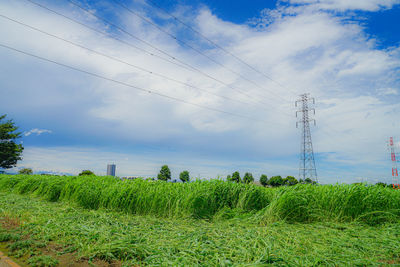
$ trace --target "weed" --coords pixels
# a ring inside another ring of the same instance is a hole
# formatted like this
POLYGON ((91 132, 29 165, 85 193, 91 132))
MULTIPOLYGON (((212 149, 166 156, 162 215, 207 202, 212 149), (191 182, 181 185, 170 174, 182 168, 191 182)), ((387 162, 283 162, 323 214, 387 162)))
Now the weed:
POLYGON ((9 245, 9 247, 10 251, 14 252, 14 251, 26 249, 31 247, 33 243, 31 240, 20 240, 22 241, 17 241, 9 245))
POLYGON ((55 259, 50 256, 40 255, 42 256, 37 256, 31 257, 28 261, 29 265, 33 267, 52 267, 57 266, 58 262, 59 264, 58 260, 55 259))
POLYGON ((2 233, 1 231, 0 236, 0 242, 15 241, 21 240, 19 239, 21 238, 19 234, 7 233, 2 233))

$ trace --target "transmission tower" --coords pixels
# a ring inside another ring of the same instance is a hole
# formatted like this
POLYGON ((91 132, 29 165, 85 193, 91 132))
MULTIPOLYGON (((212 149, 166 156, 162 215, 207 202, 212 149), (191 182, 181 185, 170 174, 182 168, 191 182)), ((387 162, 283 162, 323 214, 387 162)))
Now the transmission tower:
POLYGON ((392 167, 392 177, 393 183, 392 181, 393 187, 394 188, 400 188, 398 176, 397 162, 396 157, 395 145, 394 144, 393 137, 390 137, 389 140, 389 150, 391 155, 392 167))
POLYGON ((315 104, 315 99, 310 97, 308 93, 304 94, 300 95, 300 99, 295 102, 295 106, 299 108, 296 112, 296 118, 298 118, 298 114, 301 113, 300 119, 296 122, 296 128, 301 128, 301 146, 300 159, 299 174, 299 178, 305 180, 303 179, 309 178, 314 181, 318 182, 317 174, 315 164, 311 135, 310 128, 310 122, 313 122, 316 126, 316 120, 309 117, 309 111, 313 111, 315 116, 315 109, 309 107, 315 104), (310 102, 312 99, 312 104, 310 102))

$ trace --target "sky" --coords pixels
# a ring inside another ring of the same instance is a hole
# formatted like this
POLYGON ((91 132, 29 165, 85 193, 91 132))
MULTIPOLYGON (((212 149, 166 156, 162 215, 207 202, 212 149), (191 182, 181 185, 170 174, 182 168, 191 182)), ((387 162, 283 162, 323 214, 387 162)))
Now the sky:
POLYGON ((118 176, 134 176, 155 177, 163 164, 170 165, 173 178, 178 178, 181 171, 188 170, 193 178, 222 178, 237 170, 242 174, 251 171, 257 180, 261 174, 298 177, 301 130, 296 128, 296 108, 294 104, 300 94, 309 93, 315 100, 315 125, 310 125, 318 178, 321 183, 392 182, 390 156, 387 146, 389 136, 394 136, 399 147, 400 35, 400 0, 284 0, 276 1, 146 0, 72 1, 28 0, 5 0, 0 3, 0 102, 0 112, 16 123, 23 134, 21 141, 25 148, 22 161, 12 171, 27 167, 38 173, 76 174, 87 169, 105 176, 107 163, 116 163, 118 176))

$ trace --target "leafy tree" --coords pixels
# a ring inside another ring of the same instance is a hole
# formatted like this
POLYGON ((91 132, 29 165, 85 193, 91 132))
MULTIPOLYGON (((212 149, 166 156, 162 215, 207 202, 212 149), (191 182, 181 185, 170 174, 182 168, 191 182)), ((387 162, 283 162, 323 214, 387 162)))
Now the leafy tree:
POLYGON ((280 186, 282 186, 284 183, 284 181, 282 177, 280 176, 275 176, 271 177, 268 181, 268 185, 275 187, 280 186))
POLYGON ((183 182, 189 182, 190 178, 189 172, 187 171, 182 171, 180 174, 180 180, 183 182))
POLYGON ((263 174, 260 176, 260 181, 261 185, 266 186, 268 183, 268 179, 267 175, 263 174))
POLYGON ((232 182, 240 183, 241 181, 240 173, 237 171, 233 173, 231 179, 232 182))
POLYGON ((79 172, 79 176, 86 176, 95 175, 92 171, 88 170, 83 170, 80 174, 79 172))
POLYGON ((21 133, 16 131, 18 128, 11 119, 2 123, 2 120, 7 116, 3 114, 0 118, 0 168, 8 169, 16 166, 18 160, 22 159, 21 155, 24 148, 21 144, 15 144, 15 140, 21 137, 21 133))
POLYGON ((248 184, 254 182, 254 179, 252 174, 247 172, 246 172, 243 178, 243 183, 244 183, 248 184))
POLYGON ((160 180, 166 181, 171 179, 171 173, 169 168, 168 165, 163 165, 161 168, 161 169, 157 177, 159 181, 160 180))
POLYGON ((29 175, 33 174, 33 172, 31 168, 22 168, 24 169, 20 169, 18 173, 20 174, 24 174, 29 175))
POLYGON ((227 176, 226 180, 230 182, 232 181, 232 179, 231 175, 227 175, 227 176))
POLYGON ((296 178, 292 176, 287 176, 284 180, 284 184, 289 186, 296 185, 298 182, 296 178))

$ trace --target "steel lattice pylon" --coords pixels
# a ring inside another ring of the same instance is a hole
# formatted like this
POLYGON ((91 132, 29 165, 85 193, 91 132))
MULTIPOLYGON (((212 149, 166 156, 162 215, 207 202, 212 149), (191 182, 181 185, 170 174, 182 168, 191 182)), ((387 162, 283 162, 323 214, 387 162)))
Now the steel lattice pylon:
POLYGON ((394 188, 400 188, 399 181, 399 177, 398 173, 396 155, 394 138, 390 136, 389 141, 389 150, 391 155, 392 167, 392 184, 394 188))
POLYGON ((298 114, 301 113, 301 117, 299 119, 296 123, 296 127, 301 129, 301 140, 300 159, 299 174, 299 178, 305 180, 303 179, 309 178, 314 181, 318 182, 317 174, 315 164, 313 149, 310 127, 310 122, 314 122, 314 126, 316 123, 315 119, 310 119, 309 115, 309 111, 313 111, 315 116, 315 109, 310 107, 310 100, 312 100, 312 104, 315 104, 315 99, 309 97, 308 93, 300 95, 300 99, 295 102, 295 106, 299 108, 296 112, 296 117, 298 117, 298 114))

